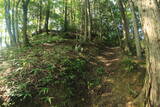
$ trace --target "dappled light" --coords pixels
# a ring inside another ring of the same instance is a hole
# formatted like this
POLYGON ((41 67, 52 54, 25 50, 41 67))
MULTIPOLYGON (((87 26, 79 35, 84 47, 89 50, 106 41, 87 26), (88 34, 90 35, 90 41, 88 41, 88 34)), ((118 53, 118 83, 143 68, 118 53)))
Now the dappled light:
POLYGON ((0 0, 0 107, 160 107, 160 87, 159 83, 160 77, 160 20, 160 12, 159 8, 160 4, 160 0, 75 0, 0 0))

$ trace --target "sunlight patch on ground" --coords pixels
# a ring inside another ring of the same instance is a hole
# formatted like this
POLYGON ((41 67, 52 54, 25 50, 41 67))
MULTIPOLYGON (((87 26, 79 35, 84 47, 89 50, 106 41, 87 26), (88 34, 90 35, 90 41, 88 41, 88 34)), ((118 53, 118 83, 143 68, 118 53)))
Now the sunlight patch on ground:
POLYGON ((108 66, 107 67, 111 65, 113 63, 108 63, 104 65, 108 66))
POLYGON ((104 63, 107 63, 108 61, 105 57, 101 56, 98 56, 97 59, 104 63))
POLYGON ((110 62, 119 61, 119 58, 116 58, 109 61, 112 61, 110 62))

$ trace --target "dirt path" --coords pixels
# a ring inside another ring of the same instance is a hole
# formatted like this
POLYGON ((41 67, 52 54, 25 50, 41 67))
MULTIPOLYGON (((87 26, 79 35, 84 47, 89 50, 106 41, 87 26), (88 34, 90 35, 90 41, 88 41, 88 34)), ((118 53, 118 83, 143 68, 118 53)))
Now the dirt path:
POLYGON ((126 103, 134 99, 135 96, 132 94, 137 94, 137 90, 141 90, 141 86, 137 86, 140 84, 136 84, 140 81, 138 79, 143 75, 141 72, 125 73, 127 72, 123 71, 121 63, 123 57, 121 53, 120 48, 116 47, 114 48, 110 48, 106 47, 102 52, 100 56, 97 57, 98 60, 104 64, 106 74, 104 75, 103 76, 102 85, 99 85, 95 90, 95 94, 93 100, 93 107, 125 107, 126 103))
POLYGON ((105 71, 107 72, 111 72, 112 71, 117 70, 118 65, 117 67, 118 63, 119 65, 119 61, 121 57, 121 52, 119 47, 111 48, 106 47, 105 50, 102 51, 101 55, 97 57, 98 60, 102 62, 103 62, 103 63, 105 67, 105 71))

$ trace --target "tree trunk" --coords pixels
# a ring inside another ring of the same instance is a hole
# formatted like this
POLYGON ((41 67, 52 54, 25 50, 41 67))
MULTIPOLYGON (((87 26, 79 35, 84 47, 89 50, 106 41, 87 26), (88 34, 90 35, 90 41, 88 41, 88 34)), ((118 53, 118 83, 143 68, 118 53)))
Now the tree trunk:
POLYGON ((12 24, 11 22, 12 26, 12 35, 13 33, 12 37, 13 35, 13 40, 16 45, 16 39, 17 35, 16 35, 15 22, 15 1, 12 1, 12 22, 11 20, 12 24))
POLYGON ((145 96, 144 97, 145 101, 144 102, 144 107, 160 107, 160 15, 157 2, 155 1, 157 0, 139 0, 139 2, 137 3, 141 16, 142 21, 143 29, 145 36, 146 44, 147 68, 147 79, 142 92, 145 96))
POLYGON ((129 41, 128 35, 129 37, 129 27, 127 18, 125 12, 124 5, 122 1, 123 0, 118 0, 118 3, 121 14, 122 21, 123 27, 123 32, 125 45, 124 48, 125 46, 124 50, 127 52, 130 52, 129 43, 128 39, 129 41))
POLYGON ((49 31, 48 27, 50 14, 50 0, 48 0, 47 6, 46 13, 45 26, 45 30, 47 33, 47 35, 49 31))
POLYGON ((68 0, 65 0, 64 3, 65 3, 65 7, 64 14, 65 14, 64 19, 64 31, 67 32, 68 28, 68 0))
POLYGON ((85 18, 84 22, 85 20, 84 25, 85 23, 84 35, 85 37, 84 36, 84 41, 88 40, 86 39, 91 40, 91 15, 90 8, 90 4, 89 0, 85 0, 84 3, 84 20, 85 18))
POLYGON ((90 5, 90 1, 89 0, 85 0, 87 1, 87 13, 88 19, 87 17, 88 21, 88 39, 90 42, 91 38, 91 14, 90 5))
POLYGON ((5 15, 6 27, 10 37, 10 44, 13 45, 15 44, 14 41, 12 30, 12 26, 10 25, 12 25, 11 21, 10 8, 10 0, 4 0, 5 11, 5 15))
POLYGON ((73 21, 73 12, 74 14, 73 9, 73 0, 70 0, 70 25, 74 26, 72 25, 74 24, 73 21))
POLYGON ((22 3, 23 11, 23 25, 22 29, 23 37, 24 46, 29 46, 30 45, 29 40, 27 33, 27 25, 28 17, 27 19, 28 13, 28 7, 30 0, 22 0, 23 5, 22 3))
POLYGON ((88 36, 88 19, 87 15, 88 17, 87 12, 87 0, 85 0, 84 3, 84 20, 85 18, 84 23, 84 27, 85 25, 84 32, 84 41, 86 41, 88 36))
POLYGON ((42 0, 40 0, 39 9, 39 32, 43 31, 42 30, 41 25, 42 27, 42 0))
POLYGON ((21 0, 18 0, 16 4, 15 19, 16 17, 15 22, 15 32, 17 36, 16 35, 16 40, 18 44, 19 42, 19 29, 18 22, 19 20, 18 15, 19 11, 18 13, 18 7, 20 3, 21 0))
POLYGON ((130 2, 130 4, 132 16, 133 23, 134 29, 135 43, 137 56, 140 60, 142 56, 141 52, 140 39, 138 31, 138 26, 137 19, 135 11, 135 8, 134 4, 132 0, 128 1, 130 2))

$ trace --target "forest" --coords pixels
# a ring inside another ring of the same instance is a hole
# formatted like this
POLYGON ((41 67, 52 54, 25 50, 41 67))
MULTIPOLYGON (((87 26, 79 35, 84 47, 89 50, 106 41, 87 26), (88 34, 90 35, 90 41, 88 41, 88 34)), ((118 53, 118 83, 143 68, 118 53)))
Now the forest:
POLYGON ((0 0, 0 107, 160 107, 160 0, 0 0))

